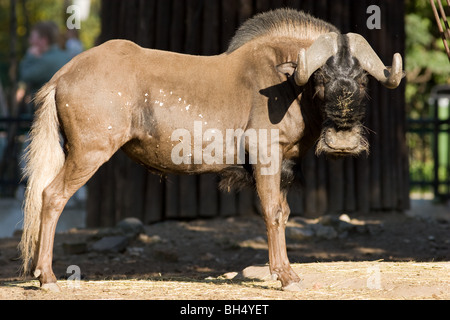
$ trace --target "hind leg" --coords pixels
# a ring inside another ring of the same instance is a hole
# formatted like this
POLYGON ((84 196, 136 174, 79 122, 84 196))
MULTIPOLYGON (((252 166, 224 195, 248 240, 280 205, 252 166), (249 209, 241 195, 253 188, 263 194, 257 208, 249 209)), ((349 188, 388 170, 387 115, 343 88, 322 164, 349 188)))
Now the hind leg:
POLYGON ((43 192, 43 202, 41 216, 41 222, 39 239, 39 243, 37 249, 37 258, 35 265, 34 276, 39 279, 42 288, 58 291, 59 289, 56 283, 56 278, 53 272, 52 267, 53 248, 56 226, 59 218, 67 202, 74 193, 89 180, 102 164, 108 160, 113 153, 106 156, 103 152, 72 153, 68 156, 62 169, 56 177, 43 192))

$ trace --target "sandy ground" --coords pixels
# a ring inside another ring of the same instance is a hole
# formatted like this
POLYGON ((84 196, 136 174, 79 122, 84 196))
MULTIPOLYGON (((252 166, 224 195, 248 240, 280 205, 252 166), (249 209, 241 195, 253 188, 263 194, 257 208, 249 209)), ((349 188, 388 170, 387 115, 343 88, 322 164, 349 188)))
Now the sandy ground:
POLYGON ((62 289, 62 293, 53 293, 37 289, 38 281, 15 281, 3 283, 0 289, 0 298, 19 300, 26 299, 47 300, 124 299, 177 300, 276 300, 280 299, 287 300, 316 300, 395 299, 431 299, 446 300, 450 299, 450 263, 444 262, 417 263, 413 262, 372 262, 344 262, 293 264, 294 270, 303 277, 304 290, 300 292, 285 292, 280 290, 278 281, 254 279, 236 279, 228 280, 222 277, 199 280, 186 277, 175 278, 167 277, 155 277, 144 279, 112 280, 84 280, 77 283, 73 281, 60 281, 59 284, 62 289))
MULTIPOLYGON (((37 281, 30 278, 20 278, 17 272, 20 265, 17 248, 19 236, 0 239, 0 300, 64 300, 121 299, 178 300, 182 299, 207 300, 227 299, 236 300, 290 300, 294 299, 313 300, 387 299, 392 300, 415 299, 450 299, 450 211, 448 207, 430 208, 421 207, 418 211, 405 214, 380 213, 364 217, 352 217, 352 222, 371 227, 340 234, 332 239, 315 236, 300 240, 294 237, 288 237, 288 253, 294 269, 303 280, 303 290, 299 292, 281 292, 279 281, 270 280, 267 264, 267 245, 264 225, 261 217, 220 218, 208 220, 182 221, 168 221, 144 227, 145 232, 128 243, 126 249, 120 253, 101 253, 88 250, 79 254, 72 254, 65 251, 65 244, 84 243, 89 247, 98 239, 99 230, 73 229, 56 235, 53 267, 63 292, 54 293, 41 290, 37 281), (71 279, 72 272, 69 266, 76 266, 81 271, 81 281, 71 279)), ((287 228, 301 227, 305 220, 293 217, 287 228)), ((318 221, 307 221, 313 225, 318 221)))

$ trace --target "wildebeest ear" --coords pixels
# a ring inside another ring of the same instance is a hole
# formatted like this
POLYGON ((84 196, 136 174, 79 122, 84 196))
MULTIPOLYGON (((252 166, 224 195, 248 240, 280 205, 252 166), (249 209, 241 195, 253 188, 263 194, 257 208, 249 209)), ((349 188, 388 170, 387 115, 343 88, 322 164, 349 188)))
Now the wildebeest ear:
POLYGON ((297 65, 295 62, 287 62, 276 66, 277 71, 286 75, 292 76, 294 73, 296 69, 297 65))

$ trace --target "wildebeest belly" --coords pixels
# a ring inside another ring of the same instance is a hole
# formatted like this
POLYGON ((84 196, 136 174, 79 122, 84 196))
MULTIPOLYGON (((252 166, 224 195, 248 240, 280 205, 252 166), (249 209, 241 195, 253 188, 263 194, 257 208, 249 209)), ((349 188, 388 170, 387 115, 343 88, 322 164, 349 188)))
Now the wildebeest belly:
POLYGON ((156 109, 148 109, 137 118, 132 121, 132 139, 121 148, 134 160, 150 169, 171 173, 194 173, 217 172, 228 166, 236 163, 235 158, 230 158, 230 153, 238 154, 235 144, 231 149, 226 144, 226 129, 221 128, 219 119, 211 120, 212 118, 197 112, 195 119, 175 112, 163 111, 156 109))
POLYGON ((226 161, 218 161, 210 163, 206 163, 204 159, 203 149, 201 145, 195 146, 189 142, 183 149, 183 142, 164 139, 161 140, 148 134, 148 137, 141 139, 133 139, 124 145, 122 149, 130 158, 152 171, 156 171, 166 173, 182 173, 186 174, 212 172, 218 172, 228 166, 226 161))

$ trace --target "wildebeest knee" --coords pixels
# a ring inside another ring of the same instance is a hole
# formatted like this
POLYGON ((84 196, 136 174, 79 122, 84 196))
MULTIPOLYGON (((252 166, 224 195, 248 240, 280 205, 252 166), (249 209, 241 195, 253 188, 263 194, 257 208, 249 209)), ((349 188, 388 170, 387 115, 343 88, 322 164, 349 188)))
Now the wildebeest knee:
POLYGON ((50 213, 54 214, 59 215, 62 211, 67 201, 60 193, 54 191, 51 187, 47 187, 43 192, 43 210, 50 213))
POLYGON ((277 228, 280 227, 285 227, 286 225, 290 210, 285 208, 281 205, 278 205, 266 211, 265 216, 265 220, 267 225, 269 226, 273 226, 277 228))

